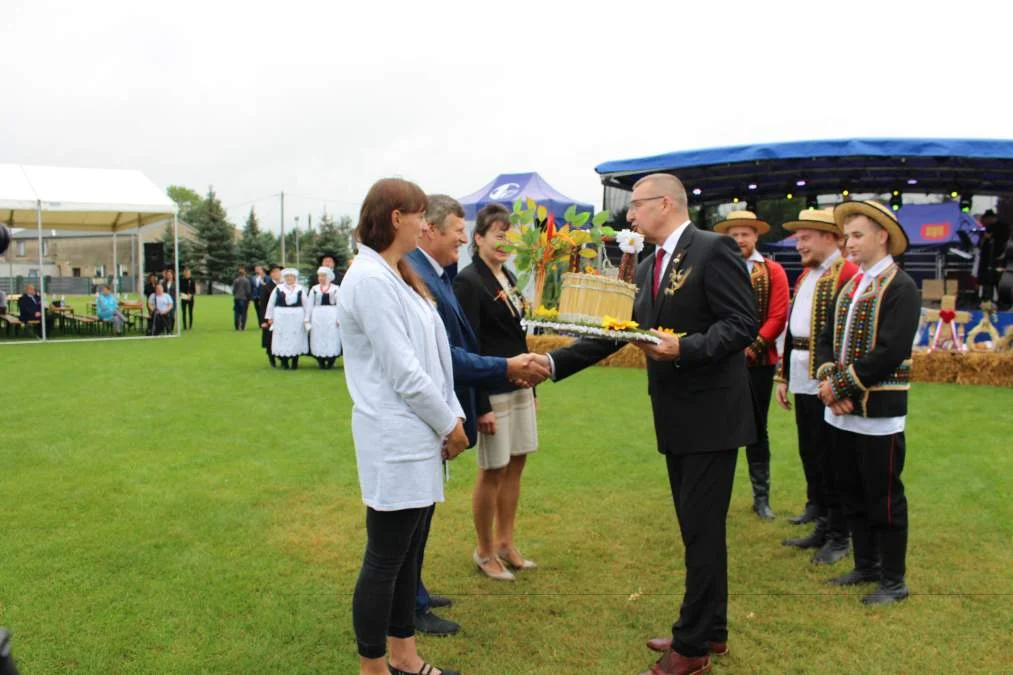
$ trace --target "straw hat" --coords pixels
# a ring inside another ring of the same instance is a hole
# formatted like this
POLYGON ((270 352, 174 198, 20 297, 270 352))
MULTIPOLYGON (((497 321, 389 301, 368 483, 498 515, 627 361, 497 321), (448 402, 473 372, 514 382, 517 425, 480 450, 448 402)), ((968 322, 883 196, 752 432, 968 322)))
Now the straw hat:
POLYGON ((805 209, 800 212, 797 220, 784 223, 783 229, 794 232, 803 229, 829 232, 843 238, 842 229, 838 226, 835 220, 833 209, 805 209))
POLYGON ((713 227, 714 231, 723 234, 727 233, 730 228, 738 226, 745 226, 752 227, 758 234, 762 236, 770 231, 770 224, 758 219, 755 213, 743 210, 729 213, 726 220, 720 222, 713 227))
POLYGON ((855 214, 866 216, 884 228, 888 234, 888 251, 891 256, 899 256, 908 248, 909 242, 907 235, 894 213, 887 207, 878 202, 866 200, 868 201, 850 201, 839 204, 834 208, 834 216, 837 224, 843 229, 843 224, 846 218, 855 214))

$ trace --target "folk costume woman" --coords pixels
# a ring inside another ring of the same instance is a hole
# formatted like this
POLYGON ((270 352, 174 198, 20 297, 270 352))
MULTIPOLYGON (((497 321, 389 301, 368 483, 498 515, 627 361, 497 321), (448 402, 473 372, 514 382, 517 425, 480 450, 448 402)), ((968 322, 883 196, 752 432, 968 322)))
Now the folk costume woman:
POLYGON ((298 283, 297 271, 293 268, 285 268, 282 272, 283 283, 274 290, 268 303, 265 317, 272 332, 271 353, 281 359, 283 368, 297 369, 300 354, 306 353, 308 346, 307 334, 304 323, 305 317, 304 301, 305 291, 298 283))

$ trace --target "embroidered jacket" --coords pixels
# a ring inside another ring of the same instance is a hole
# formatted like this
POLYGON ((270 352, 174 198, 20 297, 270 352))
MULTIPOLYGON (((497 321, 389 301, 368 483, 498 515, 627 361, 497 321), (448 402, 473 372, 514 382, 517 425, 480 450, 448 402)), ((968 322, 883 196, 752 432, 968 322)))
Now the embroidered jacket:
MULTIPOLYGON (((840 256, 825 270, 816 283, 813 295, 813 300, 810 310, 810 330, 808 338, 809 366, 808 373, 810 378, 817 379, 817 343, 819 336, 827 324, 832 319, 831 314, 833 300, 843 284, 850 280, 858 271, 858 266, 840 256)), ((796 281, 793 300, 788 310, 787 328, 783 354, 774 381, 788 383, 790 375, 790 355, 795 346, 790 327, 790 320, 795 299, 803 281, 812 270, 806 268, 796 281)))
POLYGON ((750 276, 758 311, 759 332, 750 347, 757 356, 756 361, 750 364, 755 366, 773 364, 777 362, 777 351, 776 342, 778 337, 784 329, 788 315, 789 292, 787 278, 782 266, 772 260, 765 258, 763 264, 755 264, 750 276))
POLYGON ((907 409, 907 393, 909 389, 912 347, 920 316, 920 294, 913 279, 894 264, 876 277, 861 296, 853 297, 858 285, 858 274, 843 285, 833 306, 833 318, 821 332, 817 346, 817 358, 821 364, 817 371, 817 378, 822 381, 829 379, 837 399, 851 398, 855 407, 854 414, 866 417, 893 417, 906 415, 907 409), (855 307, 846 353, 841 354, 845 328, 852 303, 855 307))

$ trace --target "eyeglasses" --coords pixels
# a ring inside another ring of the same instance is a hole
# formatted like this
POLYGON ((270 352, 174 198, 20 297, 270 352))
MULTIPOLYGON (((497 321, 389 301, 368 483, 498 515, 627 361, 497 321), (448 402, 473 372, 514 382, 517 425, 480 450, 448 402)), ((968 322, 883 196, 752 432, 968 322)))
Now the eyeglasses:
POLYGON ((665 195, 656 196, 650 197, 633 200, 629 203, 629 210, 636 210, 640 208, 645 202, 665 198, 665 195))

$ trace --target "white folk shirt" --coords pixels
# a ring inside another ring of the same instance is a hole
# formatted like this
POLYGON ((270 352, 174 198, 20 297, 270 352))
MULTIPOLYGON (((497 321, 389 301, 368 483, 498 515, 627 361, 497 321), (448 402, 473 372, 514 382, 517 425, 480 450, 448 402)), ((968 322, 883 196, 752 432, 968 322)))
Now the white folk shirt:
MULTIPOLYGON (((882 418, 868 418, 853 414, 836 416, 828 407, 825 412, 825 421, 839 430, 870 436, 887 436, 904 431, 906 416, 882 418)), ((868 270, 861 269, 862 277, 858 283, 854 295, 855 300, 861 296, 876 277, 881 274, 895 262, 889 255, 868 270)), ((848 313, 847 322, 842 340, 841 359, 847 352, 849 343, 852 320, 857 303, 853 302, 848 313)))
MULTIPOLYGON (((816 286, 818 281, 840 256, 840 252, 836 250, 817 268, 810 270, 797 289, 789 321, 790 331, 793 338, 810 338, 812 305, 816 286)), ((819 395, 819 382, 809 376, 810 350, 793 347, 790 357, 789 390, 792 394, 819 395)))
POLYGON ((444 501, 441 454, 443 442, 465 415, 455 394, 449 339, 433 302, 418 295, 377 252, 361 244, 357 258, 344 278, 338 301, 338 313, 345 350, 345 380, 353 402, 352 431, 363 503, 376 510, 389 511, 420 508, 444 501))
POLYGON ((751 255, 746 259, 748 273, 752 274, 754 267, 758 264, 764 264, 764 258, 755 248, 751 255))

